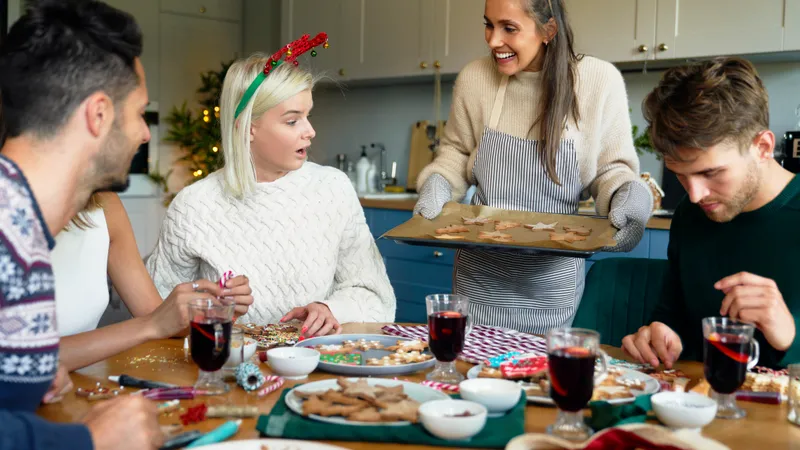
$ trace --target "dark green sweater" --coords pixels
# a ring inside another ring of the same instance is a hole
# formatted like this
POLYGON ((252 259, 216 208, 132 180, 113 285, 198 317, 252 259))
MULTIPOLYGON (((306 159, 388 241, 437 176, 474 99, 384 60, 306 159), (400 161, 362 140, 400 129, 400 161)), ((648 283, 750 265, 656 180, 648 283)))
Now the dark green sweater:
MULTIPOLYGON (((668 252, 669 265, 664 294, 654 311, 652 320, 664 322, 681 336, 684 348, 682 359, 703 359, 701 319, 719 315, 724 294, 713 287, 715 283, 725 277, 744 271, 774 280, 795 320, 797 328, 800 332, 800 177, 796 176, 773 201, 757 210, 741 214, 728 223, 717 223, 707 218, 701 208, 684 198, 675 211, 670 230, 668 252)), ((762 350, 758 365, 776 368, 800 361, 800 340, 797 336, 788 351, 777 351, 768 344, 761 332, 757 330, 756 335, 762 350)))

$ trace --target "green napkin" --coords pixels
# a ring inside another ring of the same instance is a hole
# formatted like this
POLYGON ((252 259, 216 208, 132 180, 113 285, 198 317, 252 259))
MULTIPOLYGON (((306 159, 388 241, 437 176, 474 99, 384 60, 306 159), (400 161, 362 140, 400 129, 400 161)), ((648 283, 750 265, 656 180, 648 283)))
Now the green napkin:
POLYGON ((606 428, 621 425, 633 423, 644 423, 648 417, 648 413, 652 408, 650 399, 651 395, 642 395, 637 397, 632 403, 613 405, 605 401, 594 401, 589 404, 591 411, 591 417, 586 419, 586 423, 595 431, 599 431, 606 428))
POLYGON ((519 403, 504 416, 496 418, 488 418, 484 429, 477 435, 468 440, 454 441, 442 440, 428 433, 420 423, 406 426, 387 426, 383 425, 365 426, 326 423, 301 416, 288 409, 284 399, 290 389, 285 389, 269 414, 260 416, 255 427, 262 436, 293 439, 315 440, 352 441, 381 442, 441 446, 475 447, 482 448, 504 448, 511 439, 524 433, 526 397, 521 395, 519 403))

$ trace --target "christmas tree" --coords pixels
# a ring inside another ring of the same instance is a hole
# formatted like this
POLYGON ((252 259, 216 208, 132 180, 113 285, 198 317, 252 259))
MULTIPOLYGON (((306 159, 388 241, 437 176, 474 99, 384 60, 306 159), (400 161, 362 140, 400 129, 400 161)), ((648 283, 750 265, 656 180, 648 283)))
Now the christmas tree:
MULTIPOLYGON (((233 61, 222 63, 219 71, 208 71, 201 74, 201 85, 197 90, 200 106, 197 110, 190 109, 185 102, 179 107, 174 107, 165 121, 170 127, 163 141, 178 145, 182 154, 177 160, 179 168, 188 172, 186 186, 200 180, 223 166, 223 154, 221 147, 220 111, 219 104, 224 78, 233 61)), ((157 171, 151 172, 150 177, 165 193, 165 205, 168 205, 177 193, 169 193, 168 180, 174 169, 170 169, 166 174, 161 174, 157 171)))

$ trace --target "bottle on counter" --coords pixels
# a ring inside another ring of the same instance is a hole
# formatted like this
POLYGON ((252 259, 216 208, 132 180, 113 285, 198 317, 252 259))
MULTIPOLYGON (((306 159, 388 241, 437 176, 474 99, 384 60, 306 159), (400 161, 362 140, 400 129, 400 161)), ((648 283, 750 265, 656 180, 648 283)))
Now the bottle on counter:
POLYGON ((374 193, 378 192, 378 171, 376 162, 373 159, 370 163, 370 167, 367 175, 368 183, 368 190, 370 193, 374 193))
POLYGON ((366 152, 366 146, 362 144, 362 153, 360 158, 356 165, 356 189, 359 194, 365 194, 369 192, 368 182, 369 184, 368 175, 371 164, 366 152))
POLYGON ((354 189, 357 189, 357 175, 355 167, 355 164, 351 161, 347 163, 347 168, 346 172, 354 189))

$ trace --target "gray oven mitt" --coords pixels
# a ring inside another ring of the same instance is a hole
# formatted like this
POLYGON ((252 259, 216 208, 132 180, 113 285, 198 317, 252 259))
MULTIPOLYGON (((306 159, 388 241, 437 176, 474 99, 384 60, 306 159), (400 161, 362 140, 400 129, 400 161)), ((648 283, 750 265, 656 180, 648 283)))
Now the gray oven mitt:
POLYGON ((447 180, 441 174, 432 174, 425 182, 422 187, 419 194, 419 198, 414 208, 413 213, 422 215, 426 219, 431 220, 437 217, 441 212, 443 207, 451 198, 451 188, 447 180))
POLYGON ((653 203, 652 193, 649 188, 639 181, 630 181, 620 186, 613 196, 609 214, 609 221, 620 230, 614 235, 617 245, 613 247, 605 247, 603 251, 620 252, 629 252, 643 239, 646 224, 651 216, 653 203))

